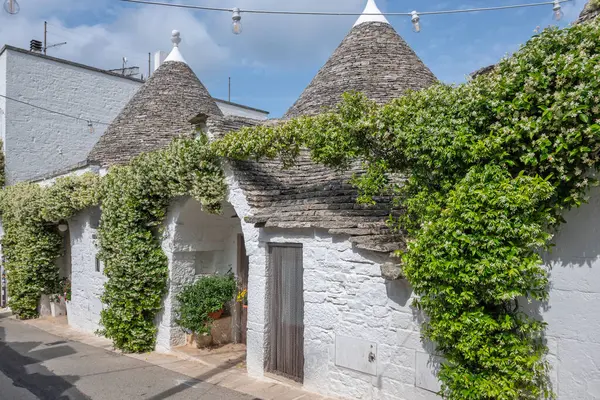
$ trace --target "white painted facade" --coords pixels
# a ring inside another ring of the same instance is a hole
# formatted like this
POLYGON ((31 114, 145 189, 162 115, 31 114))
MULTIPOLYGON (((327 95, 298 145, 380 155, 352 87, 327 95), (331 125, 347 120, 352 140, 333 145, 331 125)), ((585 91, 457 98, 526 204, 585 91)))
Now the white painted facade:
POLYGON ((548 323, 546 333, 550 353, 549 360, 554 367, 551 376, 558 398, 566 400, 572 399, 591 400, 600 399, 600 309, 598 305, 600 301, 600 188, 593 188, 590 195, 590 202, 565 214, 566 224, 562 225, 554 240, 556 245, 552 252, 544 256, 546 264, 550 269, 551 292, 549 301, 541 306, 541 311, 544 321, 548 323))
POLYGON ((103 274, 102 265, 96 262, 96 257, 98 250, 98 242, 97 231, 100 215, 99 208, 90 208, 79 213, 68 221, 71 250, 71 307, 69 308, 68 321, 70 325, 86 331, 93 332, 100 328, 100 314, 103 306, 100 299, 104 289, 104 284, 107 279, 103 274))
MULTIPOLYGON (((263 378, 269 328, 268 313, 268 288, 267 243, 294 243, 303 245, 304 287, 304 389, 326 395, 354 399, 394 399, 415 400, 440 398, 434 393, 441 388, 433 372, 439 359, 434 356, 432 345, 422 343, 420 336, 420 316, 411 306, 414 293, 407 281, 386 281, 381 277, 380 266, 386 259, 380 255, 357 250, 343 237, 333 237, 320 230, 257 229, 241 220, 250 264, 248 299, 247 365, 249 375, 263 378), (375 362, 369 363, 365 356, 373 345, 375 350, 375 362)), ((549 359, 553 367, 551 379, 559 399, 600 399, 600 311, 595 305, 600 297, 600 188, 592 190, 590 203, 565 214, 567 222, 555 239, 556 246, 552 253, 544 256, 546 264, 552 268, 550 301, 538 308, 536 304, 530 311, 541 316, 548 324, 546 335, 550 352, 549 359)), ((229 200, 239 215, 248 215, 250 209, 240 188, 229 173, 229 200)))
POLYGON ((269 112, 226 101, 218 99, 213 99, 221 111, 225 116, 236 116, 255 119, 258 120, 268 120, 269 112))
POLYGON ((23 102, 83 119, 79 120, 52 113, 17 102, 0 98, 0 130, 5 147, 7 180, 9 184, 25 180, 36 179, 54 171, 62 170, 85 160, 90 150, 104 132, 108 125, 95 123, 91 129, 86 120, 110 123, 141 86, 141 81, 125 78, 96 69, 6 46, 0 53, 0 94, 23 102))

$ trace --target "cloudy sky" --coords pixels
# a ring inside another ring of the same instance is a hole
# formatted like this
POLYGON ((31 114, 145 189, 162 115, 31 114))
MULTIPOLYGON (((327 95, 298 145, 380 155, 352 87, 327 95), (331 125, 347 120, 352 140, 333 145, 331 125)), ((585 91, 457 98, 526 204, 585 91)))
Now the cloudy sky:
MULTIPOLYGON (((351 28, 356 17, 243 15, 243 33, 237 37, 231 33, 231 15, 227 13, 202 12, 164 7, 124 3, 119 0, 17 0, 22 8, 18 15, 10 15, 0 11, 0 42, 28 49, 30 39, 43 39, 43 20, 49 23, 49 44, 66 41, 67 45, 51 49, 48 54, 106 69, 120 68, 123 55, 128 58, 130 66, 139 66, 147 74, 148 52, 171 49, 170 32, 174 29, 181 30, 182 40, 181 49, 184 56, 214 97, 227 98, 227 78, 232 77, 232 101, 267 110, 275 117, 281 116, 295 100, 351 28)), ((536 28, 553 24, 551 5, 533 8, 443 16, 422 17, 423 31, 419 34, 412 33, 410 19, 403 17, 388 17, 391 23, 439 78, 448 83, 464 81, 466 75, 479 68, 496 62, 504 55, 514 51, 531 36, 536 28)), ((361 12, 367 0, 176 0, 180 3, 222 7, 236 7, 250 9, 361 12)), ((428 11, 527 3, 532 0, 376 0, 382 11, 393 12, 428 11)), ((585 4, 585 0, 577 0, 564 6, 565 17, 558 25, 565 26, 574 20, 585 4)))

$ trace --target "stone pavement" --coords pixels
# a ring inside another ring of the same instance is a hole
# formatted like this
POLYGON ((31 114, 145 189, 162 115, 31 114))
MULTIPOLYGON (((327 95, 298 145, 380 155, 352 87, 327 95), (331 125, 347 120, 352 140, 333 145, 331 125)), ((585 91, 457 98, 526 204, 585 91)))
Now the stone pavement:
POLYGON ((298 387, 268 378, 259 380, 247 376, 244 361, 241 355, 239 346, 230 346, 221 351, 210 352, 188 348, 180 348, 175 351, 168 353, 155 352, 143 354, 125 354, 113 349, 112 342, 108 339, 75 329, 67 325, 65 318, 56 318, 49 317, 21 322, 37 328, 59 337, 127 356, 189 377, 187 381, 179 382, 180 386, 184 386, 193 388, 207 383, 253 397, 257 399, 272 400, 324 400, 331 399, 304 391, 298 387))

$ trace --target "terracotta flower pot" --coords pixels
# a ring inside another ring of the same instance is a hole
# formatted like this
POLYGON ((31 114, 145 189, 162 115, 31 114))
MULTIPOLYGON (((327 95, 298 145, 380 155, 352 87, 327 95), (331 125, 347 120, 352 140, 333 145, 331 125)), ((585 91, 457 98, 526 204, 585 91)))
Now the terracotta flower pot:
POLYGON ((221 310, 211 313, 208 314, 208 315, 211 319, 216 320, 220 319, 222 315, 224 310, 222 308, 221 310))

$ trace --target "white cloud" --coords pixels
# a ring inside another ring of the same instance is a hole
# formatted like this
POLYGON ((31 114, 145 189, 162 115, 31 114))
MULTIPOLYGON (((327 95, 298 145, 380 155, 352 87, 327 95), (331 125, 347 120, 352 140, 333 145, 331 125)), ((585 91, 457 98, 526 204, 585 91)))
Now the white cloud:
MULTIPOLYGON (((350 28, 354 17, 320 17, 243 14, 244 33, 238 37, 231 33, 231 17, 230 13, 200 12, 175 8, 144 5, 133 5, 113 0, 85 0, 81 1, 63 0, 22 0, 20 13, 16 15, 0 14, 0 45, 5 43, 25 48, 29 48, 29 40, 42 38, 44 19, 49 22, 49 43, 68 42, 65 46, 50 49, 48 54, 102 68, 120 68, 123 55, 127 57, 130 65, 140 66, 143 73, 147 71, 148 52, 160 50, 170 51, 170 38, 171 29, 181 30, 183 42, 181 48, 185 58, 199 75, 229 68, 246 67, 261 70, 275 70, 289 67, 298 68, 313 63, 316 58, 325 59, 350 28)), ((278 0, 237 0, 235 5, 243 9, 280 9, 361 12, 364 0, 348 0, 338 3, 319 0, 297 0, 282 2, 278 0)), ((223 7, 222 0, 206 0, 203 5, 223 7)))

